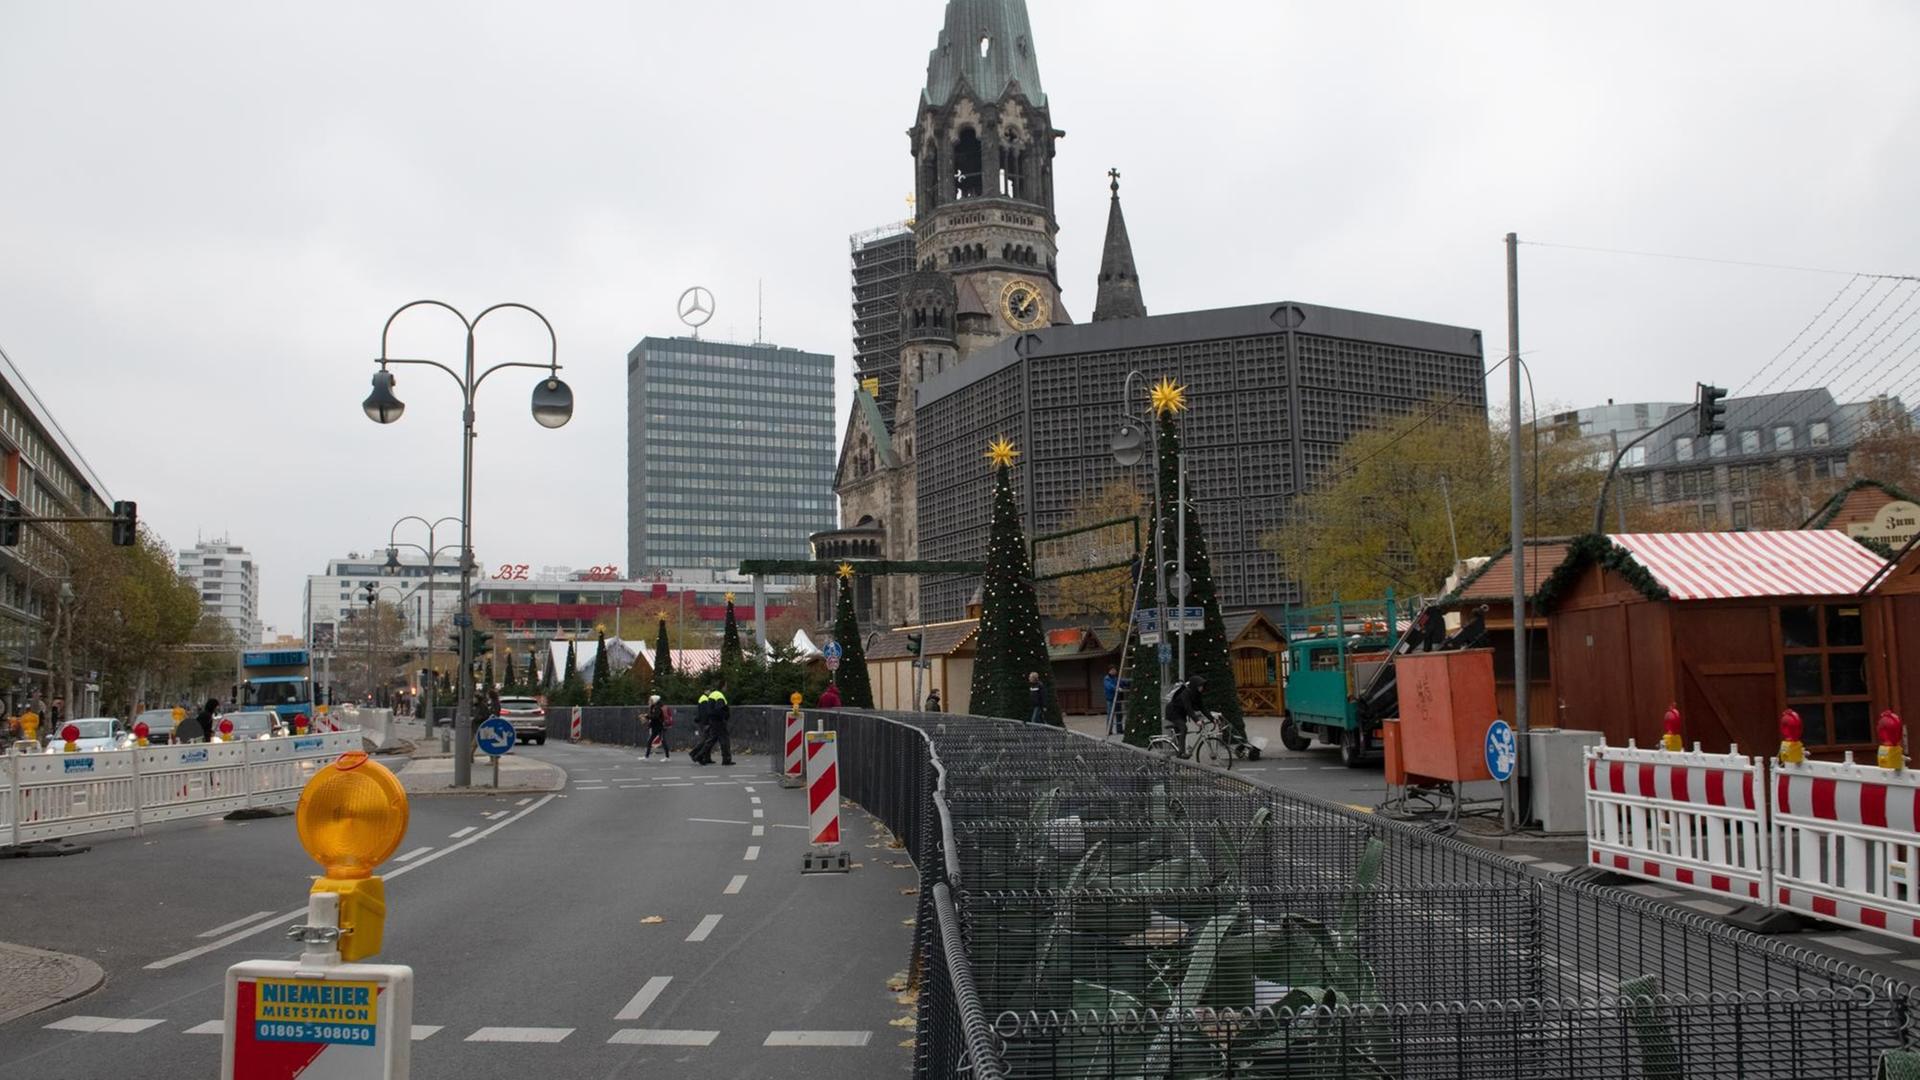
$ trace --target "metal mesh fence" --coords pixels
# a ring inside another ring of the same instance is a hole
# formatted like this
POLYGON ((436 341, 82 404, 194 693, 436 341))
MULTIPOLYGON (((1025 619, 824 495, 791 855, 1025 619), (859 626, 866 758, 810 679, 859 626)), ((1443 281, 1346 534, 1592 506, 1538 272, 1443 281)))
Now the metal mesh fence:
POLYGON ((1542 879, 1470 845, 1232 776, 1050 728, 943 714, 880 715, 843 712, 808 716, 839 730, 843 791, 905 839, 923 879, 913 968, 920 994, 915 1075, 1030 1078, 1421 1077, 1478 1078, 1643 1077, 1657 1079, 1869 1076, 1883 1052, 1913 1044, 1914 989, 1902 982, 1615 891, 1542 879))

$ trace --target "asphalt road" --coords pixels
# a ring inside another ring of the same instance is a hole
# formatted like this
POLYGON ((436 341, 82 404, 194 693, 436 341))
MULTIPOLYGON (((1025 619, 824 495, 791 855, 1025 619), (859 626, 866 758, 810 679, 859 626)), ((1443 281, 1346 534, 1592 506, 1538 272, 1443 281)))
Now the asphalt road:
MULTIPOLYGON (((389 911, 382 962, 409 964, 416 974, 413 1075, 420 1078, 619 1077, 885 1077, 910 1071, 911 1012, 887 982, 908 967, 916 872, 864 815, 849 807, 843 824, 857 869, 846 875, 800 875, 806 841, 804 792, 778 788, 755 757, 733 769, 639 760, 631 749, 558 745, 520 750, 568 770, 567 790, 555 795, 451 796, 414 799, 408 836, 386 868, 389 911)), ((73 1078, 212 1077, 218 1073, 224 971, 237 960, 294 958, 283 931, 303 914, 307 880, 317 870, 298 846, 291 817, 251 822, 185 822, 96 839, 86 855, 0 863, 0 938, 92 958, 107 971, 107 983, 89 996, 0 1026, 0 1077, 73 1078)))

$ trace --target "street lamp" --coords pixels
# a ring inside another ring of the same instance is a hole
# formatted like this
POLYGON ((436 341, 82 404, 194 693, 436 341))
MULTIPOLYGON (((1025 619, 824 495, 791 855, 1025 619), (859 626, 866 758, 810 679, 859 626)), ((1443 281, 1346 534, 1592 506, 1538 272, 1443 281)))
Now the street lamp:
MULTIPOLYGON (((1134 414, 1131 408, 1134 378, 1145 378, 1139 370, 1128 372, 1123 389, 1122 413, 1123 423, 1111 441, 1111 450, 1116 463, 1124 467, 1135 467, 1145 459, 1150 459, 1153 467, 1153 511, 1151 527, 1153 531, 1153 570, 1160 641, 1157 645, 1161 707, 1169 695, 1169 650, 1166 643, 1170 632, 1167 613, 1163 532, 1161 525, 1161 481, 1158 448, 1151 436, 1152 422, 1134 414)), ((1137 608, 1137 587, 1132 602, 1137 608)), ((1126 662, 1123 645, 1122 670, 1126 662)), ((1114 719, 1109 717, 1108 721, 1110 730, 1114 719)))
POLYGON ((471 782, 471 759, 473 683, 471 677, 471 584, 475 568, 472 541, 473 442, 475 435, 475 395, 487 376, 507 367, 545 368, 547 374, 532 391, 531 410, 535 420, 545 428, 560 428, 572 418, 573 394, 567 384, 558 378, 557 340, 550 322, 537 309, 511 302, 491 306, 469 321, 457 308, 436 300, 418 300, 402 306, 391 313, 383 329, 379 369, 372 377, 372 391, 362 405, 368 418, 383 425, 398 420, 406 408, 393 392, 397 381, 387 367, 393 364, 415 364, 438 368, 454 379, 463 393, 463 427, 460 583, 460 611, 455 621, 460 634, 460 679, 456 710, 453 787, 468 787, 471 782), (392 324, 403 313, 416 306, 438 306, 460 319, 466 331, 464 374, 434 360, 393 358, 388 355, 388 341, 392 324), (551 349, 548 363, 503 362, 476 373, 475 332, 480 322, 493 312, 507 308, 520 309, 539 319, 549 334, 551 349))
POLYGON ((442 524, 461 521, 457 516, 449 516, 430 522, 420 516, 410 515, 398 519, 391 528, 386 560, 382 571, 391 575, 402 569, 397 548, 404 546, 421 552, 427 557, 426 606, 425 626, 423 637, 426 643, 426 665, 430 674, 428 691, 424 695, 424 719, 429 732, 434 726, 435 694, 431 677, 434 672, 434 651, 433 635, 435 627, 434 606, 435 592, 434 583, 438 555, 444 550, 457 549, 457 545, 436 546, 436 529, 442 524), (396 541, 398 526, 410 521, 419 522, 427 527, 428 537, 426 546, 396 541))

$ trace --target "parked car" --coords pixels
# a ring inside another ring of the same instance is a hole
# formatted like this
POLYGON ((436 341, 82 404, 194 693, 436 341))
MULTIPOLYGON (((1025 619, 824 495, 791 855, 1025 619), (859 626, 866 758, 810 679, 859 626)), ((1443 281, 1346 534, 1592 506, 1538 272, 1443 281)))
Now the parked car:
POLYGON ((148 740, 151 745, 163 745, 172 743, 175 739, 176 729, 175 711, 171 708, 145 710, 134 717, 134 724, 145 723, 148 727, 148 740))
MULTIPOLYGON (((265 739, 285 734, 285 729, 277 713, 271 710, 243 710, 224 714, 222 718, 233 722, 232 737, 234 741, 265 739)), ((219 719, 215 720, 215 732, 219 731, 219 719)))
POLYGON ((513 725, 517 743, 533 742, 543 746, 547 738, 547 721, 545 705, 535 697, 502 697, 499 701, 498 716, 513 725))
POLYGON ((65 752, 65 743, 60 734, 70 724, 78 729, 79 737, 76 741, 77 752, 94 752, 115 750, 131 745, 132 736, 121 729, 117 720, 111 717, 77 718, 58 725, 47 735, 46 750, 52 753, 65 752))

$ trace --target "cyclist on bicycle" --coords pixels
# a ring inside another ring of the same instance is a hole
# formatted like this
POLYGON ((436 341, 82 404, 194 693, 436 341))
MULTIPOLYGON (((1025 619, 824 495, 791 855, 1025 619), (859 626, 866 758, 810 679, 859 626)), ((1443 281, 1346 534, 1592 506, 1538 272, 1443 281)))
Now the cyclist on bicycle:
POLYGON ((1202 697, 1205 687, 1204 677, 1195 673, 1185 681, 1176 685, 1165 709, 1164 720, 1165 726, 1172 729, 1175 734, 1178 757, 1187 758, 1187 727, 1189 719, 1204 723, 1207 717, 1203 706, 1202 697))

